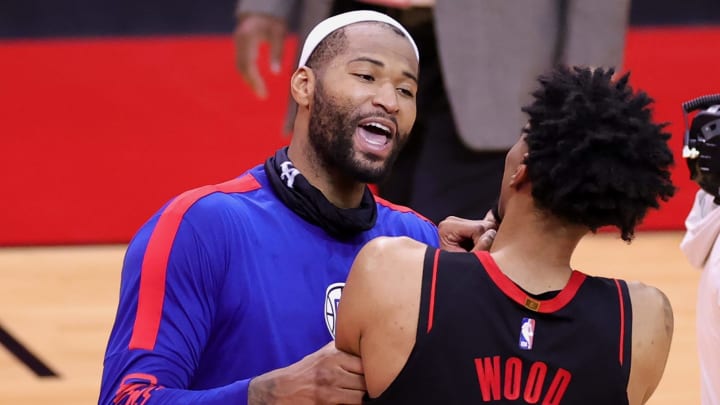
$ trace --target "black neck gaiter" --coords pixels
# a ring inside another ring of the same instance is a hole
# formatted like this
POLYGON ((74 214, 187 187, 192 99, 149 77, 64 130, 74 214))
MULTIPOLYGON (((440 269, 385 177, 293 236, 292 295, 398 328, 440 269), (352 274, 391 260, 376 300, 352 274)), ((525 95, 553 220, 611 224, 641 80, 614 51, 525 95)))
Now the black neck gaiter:
POLYGON ((305 220, 322 228, 329 234, 338 239, 347 239, 370 229, 375 225, 377 214, 376 204, 370 189, 366 186, 360 206, 356 208, 343 209, 337 207, 327 200, 320 190, 311 185, 303 175, 294 167, 287 154, 287 147, 283 147, 277 151, 274 156, 269 157, 265 163, 265 171, 275 192, 285 205, 305 220))

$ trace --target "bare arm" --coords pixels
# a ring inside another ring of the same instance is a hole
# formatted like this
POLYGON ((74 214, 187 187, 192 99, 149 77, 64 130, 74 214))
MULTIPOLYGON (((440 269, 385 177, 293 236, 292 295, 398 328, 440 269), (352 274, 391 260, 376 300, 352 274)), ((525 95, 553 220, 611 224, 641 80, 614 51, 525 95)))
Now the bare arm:
POLYGON ((359 253, 352 267, 344 289, 338 312, 336 332, 336 348, 361 356, 368 392, 372 398, 382 393, 395 378, 405 364, 414 345, 417 327, 423 263, 426 245, 405 237, 390 238, 382 237, 369 242, 359 253))
POLYGON ((631 405, 644 404, 654 392, 661 380, 668 357, 672 339, 674 319, 671 305, 666 295, 657 288, 640 283, 629 283, 628 286, 631 300, 633 317, 632 328, 632 359, 628 395, 631 405))

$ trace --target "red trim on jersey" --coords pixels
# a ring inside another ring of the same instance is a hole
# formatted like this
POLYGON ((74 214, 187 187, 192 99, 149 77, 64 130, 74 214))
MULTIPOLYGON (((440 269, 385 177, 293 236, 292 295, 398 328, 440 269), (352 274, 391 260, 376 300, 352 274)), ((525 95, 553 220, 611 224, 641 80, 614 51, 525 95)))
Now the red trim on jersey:
POLYGON ((545 313, 549 313, 554 312, 562 308, 570 302, 575 295, 585 279, 586 275, 577 271, 573 271, 567 284, 555 297, 547 300, 539 300, 532 298, 503 273, 489 253, 484 251, 480 252, 474 252, 476 256, 483 265, 491 279, 502 292, 514 301, 523 306, 536 312, 545 313))
POLYGON ((431 284, 430 299, 429 306, 428 323, 427 332, 429 333, 431 330, 433 325, 435 301, 436 285, 437 274, 440 249, 436 249, 433 262, 433 270, 431 284))
POLYGON ((162 315, 162 309, 164 298, 167 267, 172 246, 178 229, 185 212, 196 202, 201 198, 215 192, 222 192, 226 193, 251 191, 262 187, 250 173, 246 175, 217 185, 209 185, 185 192, 176 198, 169 204, 161 215, 149 239, 143 259, 138 297, 138 305, 131 338, 128 347, 130 349, 138 349, 153 350, 155 345, 162 315))
POLYGON ((424 220, 434 224, 433 222, 419 213, 408 207, 400 205, 395 204, 376 195, 374 195, 376 202, 383 206, 387 207, 396 211, 403 213, 412 213, 424 220))
POLYGON ((616 278, 615 281, 618 291, 619 296, 620 312, 620 327, 619 350, 619 362, 621 366, 623 365, 624 355, 624 351, 625 319, 624 300, 622 290, 619 282, 616 278))

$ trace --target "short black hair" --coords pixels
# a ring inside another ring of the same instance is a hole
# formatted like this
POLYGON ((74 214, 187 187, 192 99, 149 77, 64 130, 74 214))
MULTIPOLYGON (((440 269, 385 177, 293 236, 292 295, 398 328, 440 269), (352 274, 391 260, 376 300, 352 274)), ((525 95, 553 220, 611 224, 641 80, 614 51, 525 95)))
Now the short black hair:
POLYGON ((342 27, 332 32, 320 41, 309 57, 306 65, 314 69, 319 69, 325 66, 331 59, 345 51, 347 47, 347 36, 345 32, 345 27, 342 27))
MULTIPOLYGON (((332 59, 343 52, 347 49, 347 35, 345 31, 347 26, 344 26, 332 32, 320 41, 316 47, 311 53, 305 66, 315 69, 322 69, 332 59)), ((378 24, 390 29, 397 34, 405 38, 405 34, 397 28, 387 23, 376 21, 361 22, 364 23, 378 24)))
POLYGON ((676 192, 671 180, 670 168, 673 164, 673 155, 667 144, 670 134, 663 131, 667 123, 655 124, 649 106, 654 102, 644 91, 634 92, 629 83, 630 72, 613 81, 614 69, 559 66, 548 74, 539 77, 540 88, 533 93, 534 101, 522 109, 529 117, 529 124, 524 130, 528 147, 527 167, 536 206, 570 222, 586 225, 594 232, 600 227, 610 225, 619 228, 623 241, 631 241, 637 224, 641 222, 649 208, 659 208, 659 200, 666 201, 676 192))

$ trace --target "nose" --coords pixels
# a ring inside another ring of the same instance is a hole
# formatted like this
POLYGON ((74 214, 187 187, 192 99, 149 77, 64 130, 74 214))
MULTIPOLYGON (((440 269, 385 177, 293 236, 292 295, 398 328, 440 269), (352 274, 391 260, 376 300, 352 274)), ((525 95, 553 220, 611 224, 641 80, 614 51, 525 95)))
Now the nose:
POLYGON ((381 107, 387 112, 391 114, 396 114, 399 110, 398 95, 394 85, 388 82, 386 82, 379 85, 376 93, 373 100, 373 104, 381 107))

